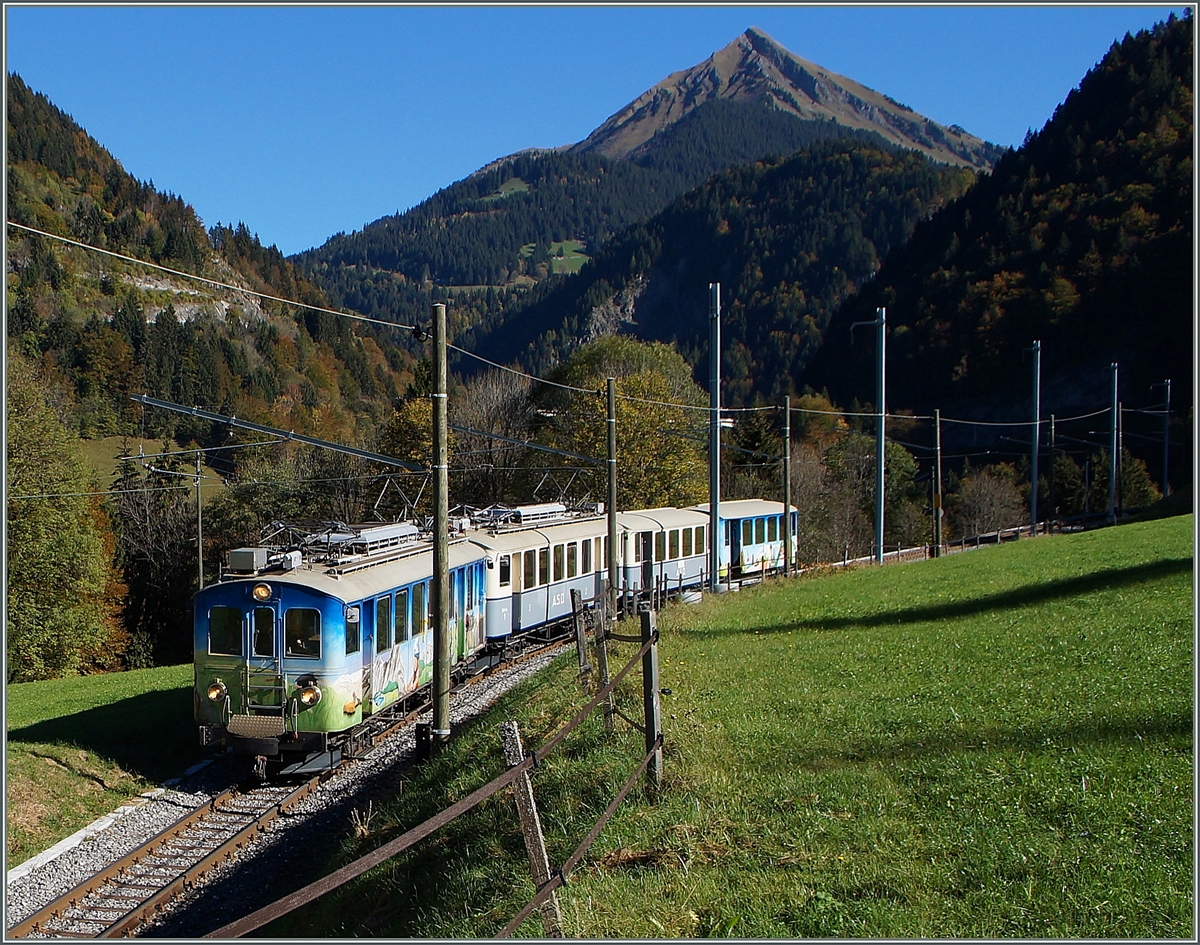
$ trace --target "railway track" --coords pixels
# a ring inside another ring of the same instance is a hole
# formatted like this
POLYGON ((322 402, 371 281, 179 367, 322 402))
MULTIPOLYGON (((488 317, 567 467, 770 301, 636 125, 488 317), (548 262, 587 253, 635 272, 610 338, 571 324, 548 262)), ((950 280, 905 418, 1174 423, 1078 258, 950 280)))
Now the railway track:
POLYGON ((320 775, 297 785, 257 785, 251 788, 231 787, 108 866, 7 931, 10 938, 93 938, 131 935, 138 927, 162 912, 170 901, 203 880, 208 871, 236 856, 275 820, 317 788, 327 775, 320 775))
MULTIPOLYGON (((428 701, 420 701, 378 726, 364 730, 354 744, 349 760, 302 783, 280 784, 249 782, 227 789, 9 929, 7 938, 60 938, 67 939, 133 936, 146 924, 164 914, 172 902, 204 882, 209 872, 241 855, 277 819, 284 816, 324 782, 336 776, 351 760, 369 757, 373 749, 430 708, 428 701)), ((498 670, 527 660, 563 643, 561 635, 553 640, 527 640, 520 650, 486 666, 475 675, 460 681, 453 689, 459 693, 498 670)))

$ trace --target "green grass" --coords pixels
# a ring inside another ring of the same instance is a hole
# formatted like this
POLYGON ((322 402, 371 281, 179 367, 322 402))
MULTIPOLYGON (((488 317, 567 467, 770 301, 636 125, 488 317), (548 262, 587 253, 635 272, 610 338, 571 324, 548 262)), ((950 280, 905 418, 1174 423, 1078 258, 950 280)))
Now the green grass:
MULTIPOLYGON (((657 800, 635 791, 559 894, 568 937, 1193 937, 1193 717, 1192 522, 1191 515, 1080 534, 1023 541, 911 565, 805 577, 665 611, 660 618, 666 781, 657 800)), ((511 798, 497 796, 420 846, 263 930, 278 936, 492 937, 531 898, 533 889, 511 798)), ((460 732, 438 758, 375 800, 370 837, 355 840, 349 822, 324 868, 327 873, 429 816, 504 770, 495 725, 518 719, 528 748, 538 746, 583 702, 572 675, 573 653, 460 732)), ((623 724, 608 738, 595 718, 534 771, 534 783, 553 867, 565 861, 641 754, 641 736, 623 724)), ((620 694, 627 715, 640 717, 640 684, 635 673, 620 694)), ((518 934, 541 935, 540 920, 531 918, 518 934)), ((633 647, 620 643, 612 665, 621 666, 633 647)))
MULTIPOLYGON (((78 441, 85 458, 93 470, 101 488, 108 488, 112 483, 119 469, 117 458, 121 456, 123 448, 129 449, 131 455, 136 455, 140 444, 145 454, 155 454, 161 452, 162 440, 140 440, 134 437, 111 436, 97 439, 82 439, 78 441)), ((205 478, 203 492, 205 505, 226 488, 221 474, 205 463, 201 465, 205 478)), ((193 453, 190 457, 183 457, 187 470, 195 471, 195 457, 193 453)), ((179 451, 183 448, 173 440, 169 444, 169 450, 179 451)), ((177 477, 180 485, 189 485, 189 480, 177 477)), ((194 480, 190 480, 190 486, 194 491, 194 480)), ((162 462, 156 458, 146 462, 162 462)))
POLYGON ((584 243, 577 240, 570 240, 561 242, 552 242, 549 249, 553 273, 567 272, 572 273, 578 272, 590 257, 583 252, 584 243), (562 255, 558 256, 561 249, 562 255))
POLYGON ((494 202, 519 192, 528 192, 530 188, 527 182, 518 177, 513 177, 501 184, 497 192, 479 198, 481 202, 494 202))
POLYGON ((10 869, 135 796, 180 773, 202 757, 193 725, 191 664, 171 667, 10 685, 6 687, 7 740, 6 792, 7 854, 10 869))

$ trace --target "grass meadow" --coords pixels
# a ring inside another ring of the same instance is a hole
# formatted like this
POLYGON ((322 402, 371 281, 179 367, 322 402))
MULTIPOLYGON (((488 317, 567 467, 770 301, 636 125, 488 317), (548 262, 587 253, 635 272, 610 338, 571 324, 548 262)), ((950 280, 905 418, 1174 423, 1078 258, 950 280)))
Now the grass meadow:
MULTIPOLYGON (((1012 543, 916 564, 800 577, 668 609, 660 615, 666 781, 656 799, 636 790, 602 833, 559 896, 567 937, 1129 937, 1194 937, 1194 731, 1193 521, 1190 515, 1079 534, 1012 543)), ((262 930, 273 936, 491 937, 534 893, 512 799, 502 793, 412 850, 262 930)), ((342 865, 435 813, 504 770, 496 726, 507 718, 519 721, 527 748, 538 746, 583 704, 570 654, 461 731, 434 760, 372 802, 369 836, 356 838, 350 822, 325 871, 342 865)), ((622 722, 609 737, 596 716, 535 770, 533 779, 553 869, 571 854, 642 754, 641 736, 622 722)), ((619 705, 634 719, 641 715, 637 672, 626 678, 619 705)), ((531 917, 517 934, 542 935, 540 919, 531 917)), ((614 672, 635 649, 617 643, 614 672)))
POLYGON ((19 684, 6 686, 6 849, 8 869, 18 865, 126 801, 178 774, 202 757, 192 718, 192 666, 187 665, 19 684))
MULTIPOLYGON (((1067 937, 1194 938, 1194 725, 1193 518, 1189 515, 1071 535, 1026 540, 909 565, 809 575, 665 610, 659 620, 666 778, 656 798, 635 790, 558 894, 567 937, 1067 937)), ((200 759, 191 721, 190 666, 7 686, 7 810, 9 867, 200 759)), ((534 890, 511 797, 501 793, 415 848, 262 930, 268 936, 491 937, 531 898, 534 890)), ((587 700, 575 681, 573 652, 460 730, 431 763, 399 774, 311 855, 308 873, 327 873, 420 822, 503 771, 498 723, 517 719, 528 749, 542 744, 587 700)), ((642 754, 642 736, 619 719, 611 737, 595 715, 532 773, 553 867, 569 857, 642 754)), ((618 706, 633 719, 641 718, 638 671, 623 681, 618 706)), ((610 660, 615 672, 636 649, 618 642, 610 660)), ((534 917, 517 934, 543 934, 534 917)))

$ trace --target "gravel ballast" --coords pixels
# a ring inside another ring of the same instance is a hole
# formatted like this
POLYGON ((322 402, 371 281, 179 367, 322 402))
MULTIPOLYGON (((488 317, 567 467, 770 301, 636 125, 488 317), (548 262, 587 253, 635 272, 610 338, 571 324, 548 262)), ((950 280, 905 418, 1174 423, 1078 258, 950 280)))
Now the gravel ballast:
MULTIPOLYGON (((400 779, 397 771, 415 755, 415 723, 409 723, 381 744, 368 758, 356 760, 298 804, 289 814, 272 822, 260 839, 237 859, 212 871, 200 886, 172 905, 168 912, 140 934, 155 937, 199 937, 284 896, 296 888, 296 870, 281 869, 281 864, 309 862, 313 851, 323 848, 331 837, 344 835, 353 810, 366 808, 368 797, 400 779)), ((183 777, 175 787, 150 794, 75 845, 6 884, 6 929, 11 927, 134 848, 245 776, 247 758, 225 755, 183 777)), ((481 713, 515 685, 546 667, 566 645, 498 671, 451 696, 451 724, 457 726, 481 713)))

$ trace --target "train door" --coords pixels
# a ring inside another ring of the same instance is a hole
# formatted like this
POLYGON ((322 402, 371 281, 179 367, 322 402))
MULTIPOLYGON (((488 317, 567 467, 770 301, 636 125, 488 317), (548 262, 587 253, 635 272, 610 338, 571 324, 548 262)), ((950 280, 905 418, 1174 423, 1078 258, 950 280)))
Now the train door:
POLYGON ((245 638, 243 651, 248 654, 244 689, 245 711, 249 712, 270 707, 278 710, 281 715, 284 702, 285 683, 282 673, 281 655, 283 650, 282 625, 273 606, 254 606, 249 619, 244 625, 245 638))
POLYGON ((452 661, 457 662, 462 659, 465 651, 465 632, 463 616, 462 596, 464 591, 463 573, 461 569, 456 569, 449 574, 450 584, 449 617, 453 643, 453 654, 452 661))
POLYGON ((373 703, 374 688, 372 671, 375 654, 375 641, 376 609, 374 600, 363 601, 360 617, 362 664, 362 702, 365 707, 371 707, 373 703))
POLYGON ((725 522, 726 535, 729 540, 730 548, 730 576, 740 576, 742 563, 742 530, 737 520, 730 520, 725 522))

